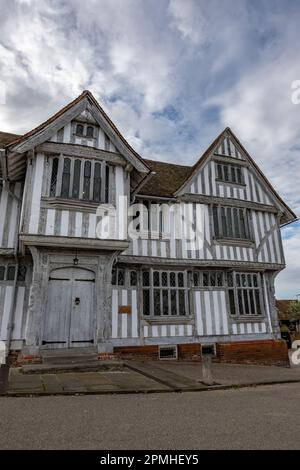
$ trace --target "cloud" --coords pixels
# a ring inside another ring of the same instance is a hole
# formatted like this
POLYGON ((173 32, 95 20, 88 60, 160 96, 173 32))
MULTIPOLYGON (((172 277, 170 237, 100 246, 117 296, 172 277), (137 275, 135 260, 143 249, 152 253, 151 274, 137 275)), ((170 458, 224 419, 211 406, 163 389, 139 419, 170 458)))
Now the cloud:
MULTIPOLYGON (((25 132, 42 122, 85 89, 90 89, 129 141, 143 156, 192 165, 220 131, 229 125, 238 136, 276 188, 296 212, 300 215, 299 179, 300 133, 299 121, 300 105, 291 104, 291 83, 300 78, 300 66, 298 59, 300 8, 298 1, 281 2, 277 0, 246 1, 225 0, 162 0, 158 2, 151 0, 74 0, 70 3, 63 0, 0 0, 0 80, 6 84, 6 105, 0 105, 0 129, 12 132, 25 132)), ((289 268, 279 277, 278 288, 287 291, 290 271, 294 278, 300 278, 300 270, 296 264, 299 240, 297 229, 285 229, 289 268)))

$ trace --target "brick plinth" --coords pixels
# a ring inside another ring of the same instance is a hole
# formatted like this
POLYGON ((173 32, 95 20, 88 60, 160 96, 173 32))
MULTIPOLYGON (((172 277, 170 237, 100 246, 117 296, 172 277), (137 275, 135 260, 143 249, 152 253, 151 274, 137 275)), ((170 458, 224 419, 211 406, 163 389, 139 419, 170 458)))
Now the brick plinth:
POLYGON ((217 362, 237 363, 267 365, 276 365, 287 366, 289 365, 288 350, 286 342, 282 340, 259 340, 255 341, 248 341, 229 343, 221 343, 217 344, 217 362))

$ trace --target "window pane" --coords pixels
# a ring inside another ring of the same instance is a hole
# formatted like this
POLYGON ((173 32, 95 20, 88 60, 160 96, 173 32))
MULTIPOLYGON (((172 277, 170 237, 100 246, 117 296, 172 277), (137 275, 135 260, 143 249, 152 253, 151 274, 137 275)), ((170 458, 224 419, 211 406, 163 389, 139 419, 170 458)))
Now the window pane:
POLYGON ((209 273, 207 272, 203 272, 203 286, 208 286, 209 284, 209 273))
POLYGON ((176 274, 173 272, 171 272, 170 275, 170 286, 172 287, 176 287, 176 274))
POLYGON ((162 290, 163 309, 163 315, 167 315, 169 314, 168 299, 168 290, 164 289, 165 290, 162 290))
POLYGON ((231 208, 227 208, 227 218, 228 236, 230 237, 234 237, 234 234, 232 220, 232 210, 231 208))
POLYGON ((261 308, 260 301, 259 290, 255 290, 254 293, 255 291, 256 304, 257 310, 257 314, 261 314, 262 313, 261 308))
POLYGON ((241 286, 240 279, 240 275, 238 274, 236 274, 236 284, 239 288, 241 286))
POLYGON ((211 274, 210 272, 210 286, 216 286, 216 275, 213 271, 211 274))
POLYGON ((194 272, 193 274, 193 278, 194 286, 199 286, 199 274, 198 272, 194 272))
POLYGON ((79 198, 80 187, 80 183, 81 165, 81 160, 77 160, 79 159, 75 160, 74 169, 73 187, 72 196, 74 198, 79 198))
POLYGON ((149 286, 150 284, 150 275, 149 271, 143 271, 142 278, 143 276, 143 286, 149 286))
POLYGON ((5 278, 5 266, 0 266, 0 281, 4 280, 5 278))
POLYGON ((256 313, 255 306, 254 294, 253 290, 251 290, 249 291, 250 303, 250 308, 251 314, 255 314, 256 313))
POLYGON ((93 197, 93 201, 98 202, 102 201, 101 200, 101 164, 99 163, 95 163, 94 174, 94 180, 93 197))
POLYGON ((54 197, 56 194, 57 177, 58 171, 59 158, 54 158, 53 160, 52 167, 52 171, 50 187, 50 196, 54 197))
POLYGON ((67 198, 69 197, 70 179, 70 173, 71 163, 70 159, 66 158, 64 160, 63 174, 62 179, 62 188, 61 193, 62 197, 67 198))
POLYGON ((246 287, 247 285, 246 279, 246 275, 244 274, 241 275, 242 287, 246 287))
POLYGON ((243 208, 239 210, 240 226, 241 234, 241 238, 246 238, 246 230, 244 214, 243 208))
POLYGON ((91 169, 91 162, 87 161, 86 161, 84 165, 84 175, 83 194, 83 199, 85 200, 89 200, 90 198, 90 187, 91 169))
POLYGON ((250 312, 249 308, 248 295, 248 291, 246 290, 243 291, 244 296, 244 300, 245 310, 244 312, 245 314, 249 314, 250 312))
POLYGON ((179 299, 179 315, 184 315, 186 314, 185 305, 185 292, 184 290, 180 290, 178 291, 179 299))
POLYGON ((131 271, 130 274, 130 285, 133 286, 137 286, 137 272, 135 271, 131 271))
POLYGON ((235 315, 236 314, 235 305, 234 292, 231 288, 229 291, 229 299, 230 311, 231 315, 235 315))
POLYGON ((77 124, 76 129, 76 134, 81 136, 83 135, 83 131, 84 129, 83 125, 79 124, 77 124))
POLYGON ((153 285, 155 286, 159 286, 160 284, 160 273, 157 271, 156 270, 153 274, 153 285))
POLYGON ((109 167, 110 166, 106 165, 105 172, 105 203, 108 203, 109 201, 109 167))
POLYGON ((153 293, 154 295, 154 315, 157 316, 161 315, 160 298, 160 290, 158 289, 154 289, 153 293))
POLYGON ((222 230, 222 234, 224 237, 228 237, 227 222, 226 216, 225 209, 224 207, 221 207, 221 218, 222 230))
POLYGON ((232 273, 228 273, 227 276, 227 282, 229 287, 232 287, 233 285, 233 275, 232 273))
POLYGON ((117 283, 117 271, 118 270, 114 269, 112 271, 112 285, 116 285, 117 283))
POLYGON ((15 277, 15 266, 13 265, 9 265, 7 269, 7 280, 9 281, 13 281, 15 277))
POLYGON ((125 282, 125 273, 123 269, 118 269, 118 285, 121 286, 119 285, 123 286, 125 282))
POLYGON ((144 315, 148 316, 150 313, 150 295, 149 290, 143 290, 143 315, 144 315))
POLYGON ((239 314, 242 315, 244 314, 243 302, 242 295, 242 291, 240 290, 237 291, 238 298, 239 314))
POLYGON ((253 283, 254 287, 258 287, 257 275, 255 273, 253 276, 253 283))
POLYGON ((167 286, 168 284, 168 276, 167 272, 162 272, 162 286, 167 286))
POLYGON ((23 282, 21 281, 25 281, 26 276, 26 272, 27 270, 25 265, 19 265, 18 270, 17 280, 23 282))
POLYGON ((224 179, 225 181, 229 181, 229 175, 228 168, 225 164, 223 167, 224 175, 224 179))
POLYGON ((216 237, 219 237, 220 235, 218 220, 218 208, 217 206, 213 206, 213 213, 214 229, 214 233, 216 237))
POLYGON ((222 174, 222 167, 219 163, 217 166, 217 175, 218 179, 222 180, 223 179, 222 174))
POLYGON ((236 175, 235 171, 236 171, 235 167, 231 167, 231 180, 232 182, 236 182, 236 175))
POLYGON ((92 126, 88 126, 87 129, 86 136, 89 137, 93 137, 94 133, 94 128, 92 126))
POLYGON ((219 286, 223 286, 223 273, 219 272, 217 273, 216 274, 216 285, 219 286))
POLYGON ((238 183, 242 183, 242 173, 240 168, 236 168, 237 181, 238 183))
POLYGON ((238 211, 235 207, 233 210, 233 216, 234 232, 233 236, 237 238, 240 238, 239 220, 238 215, 238 211))
POLYGON ((177 300, 176 302, 177 295, 177 291, 175 290, 171 290, 171 315, 177 315, 177 300))
POLYGON ((183 273, 178 273, 178 286, 180 287, 184 287, 184 277, 183 273))

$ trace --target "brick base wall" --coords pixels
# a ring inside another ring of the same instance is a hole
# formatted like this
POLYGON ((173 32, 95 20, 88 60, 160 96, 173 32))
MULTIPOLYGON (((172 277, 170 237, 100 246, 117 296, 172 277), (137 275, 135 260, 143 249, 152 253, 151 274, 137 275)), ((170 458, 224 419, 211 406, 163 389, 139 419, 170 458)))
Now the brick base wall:
MULTIPOLYGON (((148 346, 116 347, 114 349, 114 355, 122 359, 147 359, 158 360, 158 345, 146 345, 148 346)), ((197 361, 201 361, 201 345, 196 343, 194 344, 182 344, 178 345, 178 356, 180 360, 197 361)))
POLYGON ((223 343, 217 344, 217 356, 216 360, 219 362, 251 364, 270 365, 276 365, 287 366, 289 365, 288 350, 286 342, 282 340, 260 340, 256 341, 247 341, 231 343, 223 343))
MULTIPOLYGON (((288 351, 286 342, 281 340, 258 340, 256 341, 245 341, 230 343, 217 343, 216 348, 216 356, 213 361, 217 362, 244 364, 271 365, 289 366, 288 351)), ((148 345, 145 346, 114 347, 114 356, 121 359, 147 359, 158 360, 158 345, 148 345)), ((182 344, 178 345, 178 356, 179 360, 196 361, 201 361, 201 344, 196 343, 192 344, 182 344)))

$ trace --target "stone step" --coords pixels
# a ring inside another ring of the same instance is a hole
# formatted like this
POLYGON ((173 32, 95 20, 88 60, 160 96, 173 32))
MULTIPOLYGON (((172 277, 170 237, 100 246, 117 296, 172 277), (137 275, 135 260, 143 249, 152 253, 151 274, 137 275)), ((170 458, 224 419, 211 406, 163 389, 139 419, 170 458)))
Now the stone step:
POLYGON ((125 366, 122 361, 118 361, 108 360, 110 361, 85 362, 73 364, 67 364, 55 363, 51 364, 49 363, 39 364, 23 365, 21 371, 24 374, 50 374, 72 372, 107 371, 118 371, 123 370, 125 366))
POLYGON ((59 349, 45 350, 41 351, 41 356, 43 364, 74 364, 87 363, 91 362, 98 361, 98 354, 96 348, 70 348, 66 349, 59 349))

